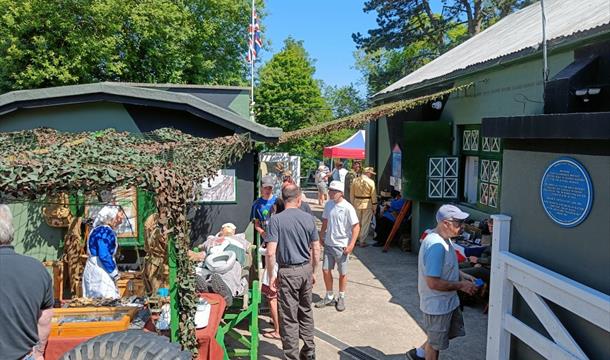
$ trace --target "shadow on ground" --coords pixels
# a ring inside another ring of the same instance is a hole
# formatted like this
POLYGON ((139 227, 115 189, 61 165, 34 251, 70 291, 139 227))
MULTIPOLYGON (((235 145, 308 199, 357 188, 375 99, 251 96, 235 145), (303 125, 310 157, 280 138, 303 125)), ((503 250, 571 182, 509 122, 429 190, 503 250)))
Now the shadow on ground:
POLYGON ((366 360, 380 359, 389 360, 405 360, 405 353, 397 354, 386 354, 376 349, 369 346, 363 346, 359 347, 350 347, 346 349, 338 351, 339 359, 342 360, 348 360, 361 359, 366 358, 366 360), (360 355, 362 354, 367 354, 364 356, 360 355))
MULTIPOLYGON (((423 318, 419 306, 419 298, 417 290, 417 256, 412 253, 402 251, 397 247, 391 247, 387 253, 383 253, 381 248, 369 247, 365 248, 357 248, 354 255, 375 277, 391 295, 390 303, 399 305, 416 321, 419 326, 423 328, 423 318)), ((466 336, 451 341, 449 349, 441 352, 440 359, 485 359, 487 330, 487 315, 483 314, 483 304, 472 307, 465 307, 463 312, 466 331, 466 336)), ((361 347, 361 350, 377 359, 385 359, 404 358, 404 354, 388 355, 371 347, 361 347)))

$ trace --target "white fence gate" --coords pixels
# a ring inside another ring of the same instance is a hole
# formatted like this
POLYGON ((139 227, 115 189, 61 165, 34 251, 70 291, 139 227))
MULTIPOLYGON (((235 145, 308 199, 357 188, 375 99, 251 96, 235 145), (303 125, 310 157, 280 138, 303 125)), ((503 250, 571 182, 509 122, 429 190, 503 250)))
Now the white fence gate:
POLYGON ((511 217, 504 215, 493 215, 494 224, 493 235, 491 282, 487 349, 486 360, 508 360, 510 355, 510 339, 512 334, 547 359, 589 359, 585 353, 542 298, 552 302, 605 330, 610 333, 610 296, 570 279, 509 252, 510 230, 511 217), (514 288, 518 291, 552 338, 551 340, 517 319, 512 313, 513 296, 514 288))

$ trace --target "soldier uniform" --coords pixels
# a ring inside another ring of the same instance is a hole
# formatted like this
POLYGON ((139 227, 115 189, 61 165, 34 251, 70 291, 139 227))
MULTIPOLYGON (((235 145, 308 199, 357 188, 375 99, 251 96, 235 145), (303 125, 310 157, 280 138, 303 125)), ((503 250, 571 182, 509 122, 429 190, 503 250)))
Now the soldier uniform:
POLYGON ((373 167, 368 167, 363 170, 363 175, 355 179, 351 185, 350 192, 350 202, 355 208, 361 227, 359 238, 360 246, 366 246, 366 238, 367 238, 371 222, 373 216, 373 212, 377 205, 377 199, 375 183, 369 176, 375 174, 373 167))
POLYGON ((344 198, 349 201, 350 201, 350 197, 351 185, 356 178, 360 177, 361 174, 360 171, 356 171, 352 168, 348 173, 346 176, 345 181, 345 187, 344 198))

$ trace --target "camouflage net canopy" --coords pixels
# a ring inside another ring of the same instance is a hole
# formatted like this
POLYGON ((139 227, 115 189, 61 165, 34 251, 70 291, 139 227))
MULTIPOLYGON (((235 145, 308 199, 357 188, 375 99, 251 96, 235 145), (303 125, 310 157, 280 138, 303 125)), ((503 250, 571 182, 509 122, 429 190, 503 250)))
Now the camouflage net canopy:
POLYGON ((197 353, 194 323, 196 301, 193 268, 187 256, 190 244, 189 235, 189 223, 186 216, 187 207, 192 197, 194 184, 216 175, 218 170, 238 160, 245 154, 253 149, 253 142, 248 135, 236 135, 212 139, 198 138, 173 129, 161 129, 145 134, 134 134, 111 129, 90 133, 71 133, 42 128, 31 130, 0 134, 0 202, 44 201, 45 197, 65 193, 82 195, 95 194, 118 187, 133 186, 154 192, 158 216, 158 226, 164 235, 174 240, 176 256, 179 324, 178 339, 184 348, 197 353))
POLYGON ((162 169, 167 169, 176 177, 189 181, 198 181, 214 175, 221 167, 238 159, 245 153, 252 149, 252 143, 248 135, 237 135, 213 139, 198 138, 173 129, 166 128, 143 134, 133 134, 110 129, 93 133, 76 133, 58 132, 51 129, 44 128, 10 133, 0 133, 0 196, 3 200, 12 199, 21 200, 38 198, 42 195, 53 194, 61 192, 95 192, 120 186, 136 186, 154 191, 159 185, 151 174, 162 169))
POLYGON ((348 116, 302 129, 284 133, 280 136, 279 143, 286 143, 304 137, 335 131, 346 129, 358 129, 368 122, 375 121, 383 117, 390 117, 399 112, 413 109, 418 106, 440 99, 449 94, 463 90, 465 90, 473 85, 472 82, 467 84, 455 87, 439 92, 433 94, 380 105, 353 115, 348 116))

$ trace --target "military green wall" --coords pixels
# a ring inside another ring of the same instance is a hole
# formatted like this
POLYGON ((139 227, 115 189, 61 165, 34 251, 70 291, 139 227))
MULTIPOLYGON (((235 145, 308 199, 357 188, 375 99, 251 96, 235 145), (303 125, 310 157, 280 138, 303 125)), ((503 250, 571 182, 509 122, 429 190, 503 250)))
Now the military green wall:
POLYGON ((382 174, 386 172, 386 167, 391 163, 390 159, 391 155, 391 148, 393 144, 390 144, 390 140, 391 138, 388 127, 388 119, 384 117, 384 118, 377 120, 378 136, 376 165, 377 167, 376 171, 378 174, 382 174))
MULTIPOLYGON (((474 124, 480 124, 483 117, 492 117, 537 114, 543 113, 543 95, 542 76, 543 62, 541 58, 524 62, 518 63, 502 68, 497 68, 460 79, 456 86, 473 82, 475 87, 466 91, 452 94, 446 104, 441 116, 441 121, 452 121, 455 125, 474 124)), ((549 70, 551 78, 573 61, 573 51, 568 51, 549 56, 549 70)))
POLYGON ((239 114, 246 119, 250 119, 250 111, 249 107, 250 103, 250 98, 248 92, 243 92, 234 98, 234 100, 230 103, 229 108, 239 114))
MULTIPOLYGON (((610 155, 607 150, 606 155, 593 155, 591 150, 596 148, 595 144, 572 141, 556 142, 556 146, 546 149, 542 152, 520 150, 519 142, 515 141, 515 145, 504 151, 504 170, 502 180, 504 190, 501 197, 502 212, 512 217, 511 228, 510 251, 535 263, 606 294, 610 295, 610 200, 610 155), (545 170, 550 163, 562 156, 569 156, 576 159, 587 169, 592 181, 594 196, 591 212, 584 222, 574 228, 564 228, 553 222, 546 214, 541 204, 539 193, 540 182, 545 170), (564 152, 570 148, 570 153, 564 152)), ((610 359, 610 348, 608 341, 610 334, 551 303, 551 307, 563 324, 591 359, 610 359)), ((516 316, 530 326, 548 337, 547 333, 523 300, 518 296, 513 307, 516 316)), ((512 339, 512 359, 541 359, 541 357, 520 341, 512 339)), ((608 148, 607 143, 598 142, 597 148, 608 148)))
MULTIPOLYGON (((454 123, 454 142, 453 146, 454 154, 458 153, 457 125, 480 124, 484 117, 510 116, 543 113, 542 59, 531 59, 531 60, 501 67, 462 78, 455 85, 474 83, 474 87, 462 92, 451 94, 442 112, 440 120, 454 123)), ((419 246, 419 237, 424 230, 435 223, 434 214, 440 203, 432 203, 424 204, 414 203, 414 220, 411 232, 412 248, 417 250, 419 246)), ((573 51, 565 51, 560 53, 552 54, 549 58, 549 69, 551 78, 573 61, 573 51)), ((459 204, 464 211, 470 213, 473 219, 486 219, 490 214, 467 204, 459 204)), ((385 148, 390 145, 381 145, 388 135, 379 133, 380 148, 385 148)), ((405 153, 403 158, 409 155, 405 153)))
POLYGON ((50 127, 62 131, 80 132, 93 131, 109 128, 113 128, 120 131, 127 131, 136 133, 140 132, 131 117, 121 104, 107 102, 99 103, 78 104, 29 109, 21 109, 0 117, 0 131, 5 132, 44 127, 50 127))
POLYGON ((16 203, 14 204, 9 204, 13 217, 13 223, 15 231, 13 245, 18 253, 29 255, 42 261, 55 260, 60 256, 59 251, 60 243, 64 235, 64 228, 53 228, 47 225, 42 216, 42 209, 43 205, 32 203, 16 203))

